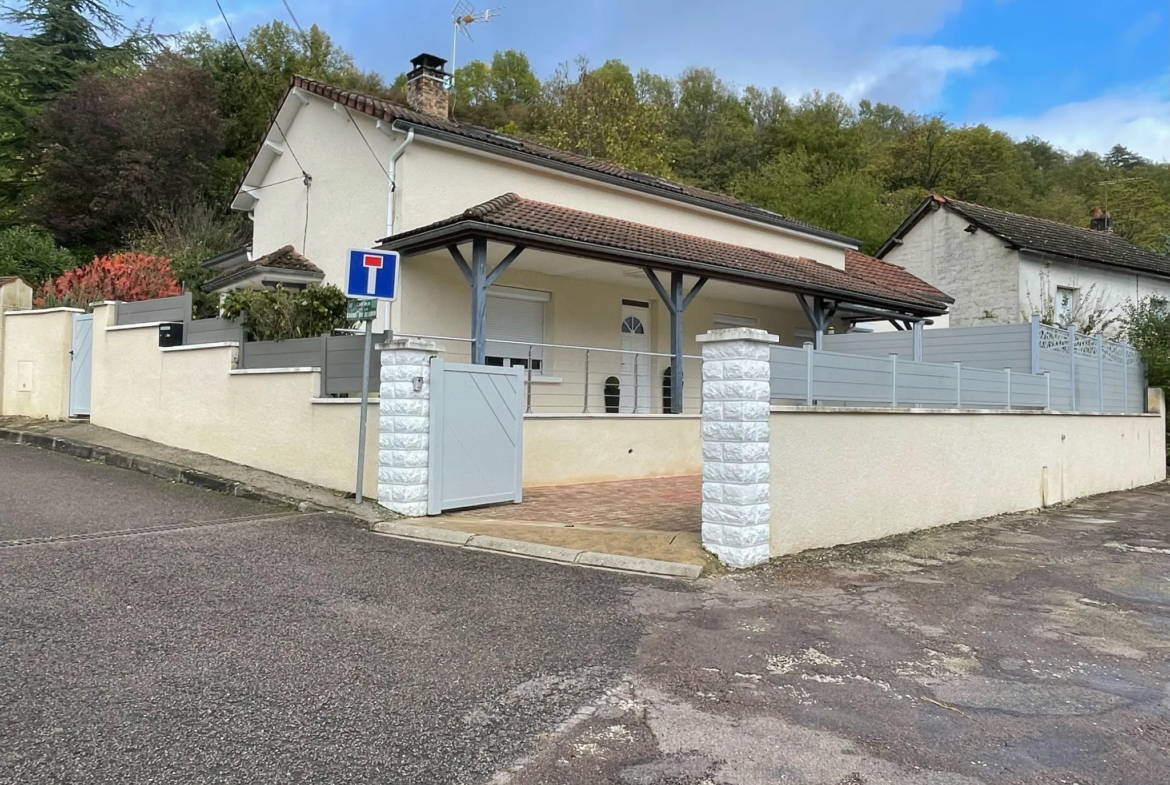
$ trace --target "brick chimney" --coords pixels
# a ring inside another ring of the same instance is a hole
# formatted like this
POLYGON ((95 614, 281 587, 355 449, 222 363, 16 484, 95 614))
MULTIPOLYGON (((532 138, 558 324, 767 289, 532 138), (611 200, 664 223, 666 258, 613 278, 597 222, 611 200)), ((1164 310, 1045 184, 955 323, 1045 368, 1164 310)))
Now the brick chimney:
POLYGON ((1092 213, 1090 224, 1090 228, 1096 231, 1108 233, 1112 233, 1113 229, 1112 218, 1107 210, 1103 211, 1100 207, 1094 207, 1092 213))
POLYGON ((407 103, 410 108, 421 113, 438 117, 447 118, 449 113, 449 97, 446 88, 446 79, 448 75, 444 69, 446 60, 433 55, 422 53, 411 60, 413 68, 408 74, 407 95, 407 103))

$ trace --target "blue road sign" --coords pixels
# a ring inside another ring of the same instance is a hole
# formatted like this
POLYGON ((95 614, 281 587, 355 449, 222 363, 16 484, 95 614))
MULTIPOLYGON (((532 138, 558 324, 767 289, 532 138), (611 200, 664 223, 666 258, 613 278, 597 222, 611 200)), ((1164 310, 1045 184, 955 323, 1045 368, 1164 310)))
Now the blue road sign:
POLYGON ((349 256, 346 295, 351 298, 376 299, 392 301, 396 299, 399 287, 399 257, 398 252, 350 249, 349 256))

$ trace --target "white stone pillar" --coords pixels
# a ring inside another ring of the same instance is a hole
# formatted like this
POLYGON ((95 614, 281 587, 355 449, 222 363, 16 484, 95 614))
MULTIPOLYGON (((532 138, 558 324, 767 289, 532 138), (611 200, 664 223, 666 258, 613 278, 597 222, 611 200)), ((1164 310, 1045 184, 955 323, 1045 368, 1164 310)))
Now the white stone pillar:
POLYGON ((778 337, 756 329, 737 328, 710 331, 696 338, 702 346, 702 440, 703 446, 702 545, 730 567, 744 568, 768 561, 769 555, 770 525, 770 345, 778 342, 778 337))
POLYGON ((410 338, 397 338, 379 345, 381 366, 380 373, 378 500, 380 505, 407 517, 424 517, 428 510, 428 490, 431 360, 441 349, 435 342, 410 338))

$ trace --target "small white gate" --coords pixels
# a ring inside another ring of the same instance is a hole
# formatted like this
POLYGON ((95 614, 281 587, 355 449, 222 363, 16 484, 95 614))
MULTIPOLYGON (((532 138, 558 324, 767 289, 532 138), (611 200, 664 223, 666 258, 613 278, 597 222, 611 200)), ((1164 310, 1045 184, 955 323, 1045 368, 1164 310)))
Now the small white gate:
POLYGON ((432 358, 431 366, 428 513, 434 515, 447 510, 503 502, 520 502, 522 498, 522 445, 524 394, 523 368, 446 363, 440 358, 432 358))
POLYGON ((93 336, 93 314, 73 314, 72 326, 71 357, 69 383, 69 405, 68 412, 70 417, 89 416, 91 407, 92 346, 93 336))

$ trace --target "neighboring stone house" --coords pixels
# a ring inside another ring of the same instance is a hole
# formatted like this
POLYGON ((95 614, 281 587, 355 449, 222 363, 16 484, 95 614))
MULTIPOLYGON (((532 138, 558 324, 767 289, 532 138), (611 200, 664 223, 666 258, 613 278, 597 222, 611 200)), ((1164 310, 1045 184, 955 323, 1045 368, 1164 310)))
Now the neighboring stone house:
POLYGON ((1116 323, 1126 304, 1150 295, 1170 296, 1170 257, 1133 244, 1111 232, 1111 220, 1096 211, 1090 224, 1099 228, 1076 227, 933 195, 927 198, 880 248, 876 256, 947 292, 955 299, 949 317, 951 326, 1012 323, 1029 320, 1035 312, 1058 324, 1075 324, 1085 331, 1116 323))

